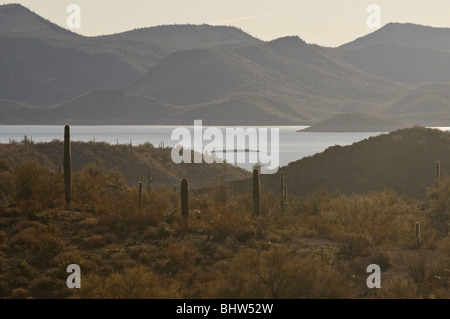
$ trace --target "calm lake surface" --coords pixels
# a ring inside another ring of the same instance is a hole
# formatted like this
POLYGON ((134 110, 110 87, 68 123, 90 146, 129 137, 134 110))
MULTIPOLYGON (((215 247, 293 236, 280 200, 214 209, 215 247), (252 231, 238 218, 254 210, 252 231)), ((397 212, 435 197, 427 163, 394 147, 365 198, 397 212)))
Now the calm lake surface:
MULTIPOLYGON (((279 133, 279 166, 283 166, 293 161, 319 153, 331 146, 338 145, 345 146, 383 133, 378 132, 362 133, 327 133, 297 132, 297 130, 305 128, 305 126, 279 126, 279 133)), ((130 144, 130 139, 133 145, 143 144, 147 142, 157 146, 162 142, 167 146, 172 146, 180 141, 181 138, 171 139, 172 131, 180 126, 156 126, 152 125, 140 126, 125 125, 121 126, 111 125, 100 126, 90 125, 72 125, 71 130, 71 140, 89 142, 87 141, 105 142, 111 144, 130 144)), ((9 143, 10 140, 21 141, 25 135, 36 143, 41 142, 48 142, 55 139, 63 140, 64 125, 0 125, 0 143, 9 143)), ((238 166, 251 170, 253 163, 237 163, 238 166)), ((191 132, 193 142, 193 126, 183 126, 191 132)), ((225 139, 226 127, 217 127, 222 131, 225 139)), ((203 140, 203 147, 207 145, 209 141, 203 140)), ((247 145, 247 148, 256 149, 256 146, 247 145)), ((260 128, 267 128, 270 133, 270 127, 261 126, 260 128)), ((209 127, 203 126, 203 132, 209 127)), ((438 128, 445 130, 450 130, 450 128, 438 128)), ((272 150, 269 144, 268 151, 272 150)), ((270 136, 268 133, 268 142, 270 136)))

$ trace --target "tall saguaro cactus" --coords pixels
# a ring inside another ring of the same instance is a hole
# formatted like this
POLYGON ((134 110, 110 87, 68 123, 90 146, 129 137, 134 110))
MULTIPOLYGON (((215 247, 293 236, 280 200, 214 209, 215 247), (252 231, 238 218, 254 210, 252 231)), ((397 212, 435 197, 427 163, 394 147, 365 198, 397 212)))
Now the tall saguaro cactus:
POLYGON ((440 163, 438 160, 436 163, 435 181, 435 187, 437 188, 439 186, 440 174, 440 163))
POLYGON ((64 138, 64 157, 63 161, 64 167, 64 175, 65 193, 65 197, 66 205, 69 206, 71 201, 72 183, 71 151, 70 132, 70 127, 69 125, 65 125, 64 138))
POLYGON ((421 243, 421 233, 420 224, 421 223, 417 222, 415 224, 415 234, 416 246, 418 247, 421 243))
POLYGON ((255 216, 259 216, 261 212, 260 208, 261 200, 260 195, 261 197, 260 177, 258 169, 254 169, 253 172, 252 188, 253 206, 253 213, 255 216))
POLYGON ((181 182, 181 210, 182 218, 183 218, 186 223, 188 218, 189 200, 189 195, 188 182, 186 178, 183 178, 181 182))
POLYGON ((140 181, 138 187, 138 207, 141 208, 143 207, 143 185, 142 181, 140 181))
POLYGON ((280 177, 280 207, 282 212, 284 212, 287 206, 287 183, 285 183, 285 176, 284 172, 281 172, 280 177))

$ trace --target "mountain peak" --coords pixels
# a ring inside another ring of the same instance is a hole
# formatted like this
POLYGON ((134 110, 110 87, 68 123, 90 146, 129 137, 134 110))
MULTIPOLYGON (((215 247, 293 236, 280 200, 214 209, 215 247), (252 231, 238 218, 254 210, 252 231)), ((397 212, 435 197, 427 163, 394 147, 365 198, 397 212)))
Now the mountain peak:
POLYGON ((405 23, 389 22, 381 28, 365 36, 358 38, 353 41, 343 45, 340 47, 358 47, 376 44, 395 44, 410 47, 429 48, 443 50, 450 50, 450 28, 442 28, 410 23, 405 23))
POLYGON ((301 60, 305 62, 311 62, 317 57, 317 53, 313 46, 308 44, 298 36, 288 36, 286 37, 279 38, 272 41, 268 42, 269 47, 275 52, 280 55, 292 59, 297 60, 301 60))
POLYGON ((270 43, 268 44, 280 45, 284 44, 297 45, 301 44, 302 45, 306 45, 306 42, 296 35, 292 36, 287 36, 278 38, 268 42, 270 43))
POLYGON ((5 33, 9 35, 13 34, 16 35, 36 36, 45 37, 53 37, 61 35, 74 35, 76 34, 55 24, 43 18, 29 9, 19 4, 15 3, 11 4, 0 5, 0 34, 5 33))
POLYGON ((9 4, 0 5, 0 11, 5 10, 16 10, 20 9, 28 11, 31 11, 20 4, 18 3, 11 3, 9 4))

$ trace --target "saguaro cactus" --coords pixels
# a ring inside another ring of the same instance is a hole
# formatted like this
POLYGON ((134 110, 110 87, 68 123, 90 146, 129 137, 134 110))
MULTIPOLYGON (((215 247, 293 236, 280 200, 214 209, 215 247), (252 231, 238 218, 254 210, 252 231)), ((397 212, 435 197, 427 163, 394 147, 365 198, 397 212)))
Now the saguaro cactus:
POLYGON ((139 208, 142 208, 143 206, 143 185, 142 181, 140 181, 138 187, 138 204, 139 208))
POLYGON ((420 241, 420 224, 421 223, 417 222, 415 224, 415 236, 417 241, 420 241))
POLYGON ((260 207, 261 202, 260 201, 261 190, 260 183, 260 177, 258 169, 254 169, 253 172, 252 196, 253 198, 253 213, 255 216, 259 216, 261 212, 260 207))
POLYGON ((436 163, 435 181, 435 187, 437 188, 439 186, 440 174, 440 163, 438 160, 436 163))
POLYGON ((69 125, 65 125, 64 138, 64 157, 63 161, 64 167, 64 175, 65 193, 65 197, 66 205, 70 205, 71 199, 72 186, 71 155, 70 130, 70 126, 69 125))
POLYGON ((188 182, 186 178, 183 178, 181 182, 181 212, 183 219, 184 219, 186 223, 188 218, 189 200, 189 195, 188 182))
POLYGON ((287 200, 286 202, 287 196, 287 183, 285 183, 285 176, 284 172, 281 172, 280 177, 280 207, 282 212, 284 212, 286 208, 287 204, 287 200))

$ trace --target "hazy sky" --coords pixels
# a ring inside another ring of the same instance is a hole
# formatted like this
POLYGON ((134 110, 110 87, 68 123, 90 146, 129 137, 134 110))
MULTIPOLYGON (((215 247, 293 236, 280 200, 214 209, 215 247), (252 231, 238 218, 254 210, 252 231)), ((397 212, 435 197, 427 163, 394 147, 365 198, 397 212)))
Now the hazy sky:
POLYGON ((271 40, 282 36, 297 35, 309 43, 315 43, 325 46, 337 46, 374 31, 368 27, 366 21, 370 14, 365 11, 369 4, 377 4, 381 10, 381 25, 391 22, 408 22, 439 27, 450 27, 450 0, 312 0, 308 1, 298 0, 134 0, 18 0, 14 1, 0 0, 0 4, 13 3, 20 3, 47 19, 65 28, 68 15, 66 11, 68 5, 74 3, 81 7, 81 28, 71 30, 84 35, 110 34, 136 28, 167 24, 209 24, 230 25, 238 27, 250 34, 263 40, 271 40))

